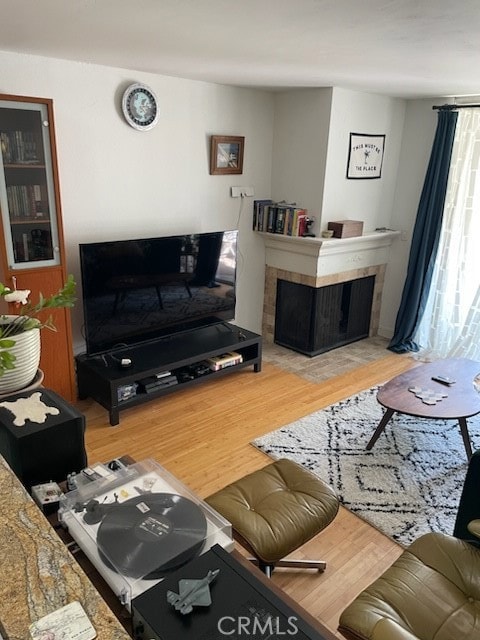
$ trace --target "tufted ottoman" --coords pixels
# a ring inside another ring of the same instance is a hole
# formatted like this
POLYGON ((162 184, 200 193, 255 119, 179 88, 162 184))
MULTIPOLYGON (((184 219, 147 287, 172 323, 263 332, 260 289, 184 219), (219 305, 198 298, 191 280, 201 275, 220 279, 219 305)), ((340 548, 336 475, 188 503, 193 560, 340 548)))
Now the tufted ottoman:
POLYGON ((244 547, 255 556, 261 568, 269 577, 275 566, 286 566, 325 569, 326 563, 321 561, 284 560, 286 556, 309 540, 329 525, 337 514, 339 503, 336 495, 332 488, 312 473, 290 460, 281 459, 228 485, 205 500, 209 504, 232 524, 235 538, 244 547))

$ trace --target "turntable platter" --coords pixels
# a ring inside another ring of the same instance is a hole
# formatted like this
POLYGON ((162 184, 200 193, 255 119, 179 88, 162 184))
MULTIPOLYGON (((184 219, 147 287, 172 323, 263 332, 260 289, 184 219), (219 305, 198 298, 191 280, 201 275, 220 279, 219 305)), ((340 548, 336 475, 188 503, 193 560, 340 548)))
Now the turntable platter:
POLYGON ((129 499, 108 511, 101 521, 97 534, 98 550, 103 561, 120 574, 134 578, 158 579, 170 571, 182 565, 199 553, 204 543, 207 529, 207 520, 201 508, 190 500, 180 495, 168 493, 148 493, 129 499))

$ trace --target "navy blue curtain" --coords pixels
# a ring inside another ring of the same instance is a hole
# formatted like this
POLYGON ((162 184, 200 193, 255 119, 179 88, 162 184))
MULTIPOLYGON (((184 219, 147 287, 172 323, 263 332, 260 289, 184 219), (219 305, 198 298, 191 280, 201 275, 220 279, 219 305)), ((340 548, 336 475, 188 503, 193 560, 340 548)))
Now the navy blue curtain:
POLYGON ((398 353, 410 351, 418 351, 419 347, 412 338, 423 314, 431 282, 435 259, 438 247, 450 165, 458 113, 450 110, 439 110, 437 128, 425 180, 420 199, 412 239, 407 273, 395 327, 394 335, 387 348, 398 353))

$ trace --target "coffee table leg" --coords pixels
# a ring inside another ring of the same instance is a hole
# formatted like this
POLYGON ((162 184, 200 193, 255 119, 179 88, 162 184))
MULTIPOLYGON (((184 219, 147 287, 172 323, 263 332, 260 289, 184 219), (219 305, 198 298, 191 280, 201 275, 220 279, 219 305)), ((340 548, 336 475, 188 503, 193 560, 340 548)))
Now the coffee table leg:
POLYGON ((462 417, 458 419, 459 425, 465 448, 468 462, 472 455, 472 451, 471 444, 468 431, 466 418, 462 417))
POLYGON ((373 435, 368 443, 366 447, 367 451, 371 449, 385 428, 387 424, 393 415, 395 410, 388 408, 385 412, 382 418, 373 435))

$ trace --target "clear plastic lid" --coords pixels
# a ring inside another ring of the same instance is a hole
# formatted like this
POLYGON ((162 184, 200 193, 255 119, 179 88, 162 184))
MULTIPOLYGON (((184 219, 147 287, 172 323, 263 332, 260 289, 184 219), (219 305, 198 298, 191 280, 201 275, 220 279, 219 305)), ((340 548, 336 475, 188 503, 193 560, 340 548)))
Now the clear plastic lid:
POLYGON ((76 480, 78 488, 60 497, 59 519, 119 598, 129 608, 132 599, 161 580, 171 571, 217 544, 230 551, 234 548, 230 523, 192 492, 154 460, 149 459, 112 471, 103 465, 103 470, 95 467, 94 474, 82 472, 76 480))

